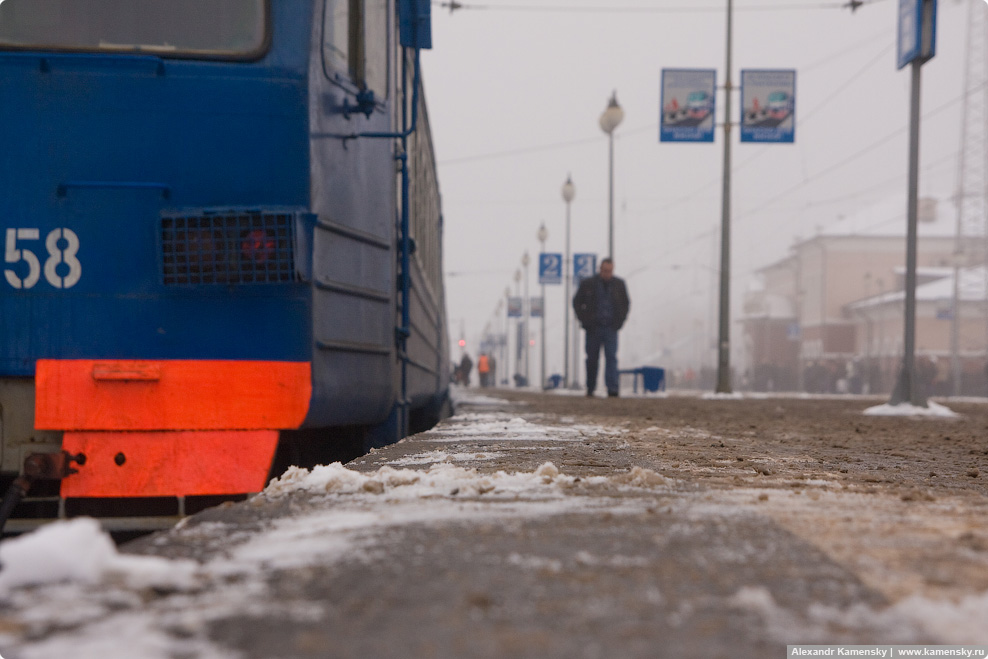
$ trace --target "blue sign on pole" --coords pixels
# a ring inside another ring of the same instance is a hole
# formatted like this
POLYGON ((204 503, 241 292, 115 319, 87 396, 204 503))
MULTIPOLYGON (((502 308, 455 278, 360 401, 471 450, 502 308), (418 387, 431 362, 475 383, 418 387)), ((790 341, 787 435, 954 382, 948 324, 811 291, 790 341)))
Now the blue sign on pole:
POLYGON ((936 0, 899 0, 897 64, 899 70, 917 59, 923 63, 935 56, 936 32, 936 0))
POLYGON ((716 69, 662 69, 661 81, 660 142, 714 142, 715 111, 716 69))
POLYGON ((795 88, 796 74, 795 70, 741 70, 741 109, 740 142, 753 142, 793 143, 795 122, 795 88))
POLYGON ((562 284, 562 272, 563 256, 559 253, 540 253, 539 260, 539 284, 562 284))
POLYGON ((574 284, 578 286, 582 280, 592 277, 596 272, 596 254, 590 253, 573 254, 574 264, 573 276, 574 284))
POLYGON ((523 298, 512 296, 508 298, 507 314, 509 318, 514 317, 520 318, 523 314, 522 310, 523 306, 523 298))

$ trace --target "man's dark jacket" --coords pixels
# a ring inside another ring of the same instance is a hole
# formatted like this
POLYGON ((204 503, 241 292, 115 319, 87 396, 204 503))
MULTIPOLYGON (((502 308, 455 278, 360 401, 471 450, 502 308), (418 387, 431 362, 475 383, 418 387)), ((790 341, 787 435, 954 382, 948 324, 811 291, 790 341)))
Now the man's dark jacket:
MULTIPOLYGON (((573 300, 573 306, 577 317, 584 329, 596 328, 598 283, 601 279, 599 274, 582 281, 573 300)), ((613 302, 614 316, 611 328, 615 330, 620 330, 626 319, 631 305, 624 280, 617 277, 612 277, 609 284, 611 297, 613 302)))

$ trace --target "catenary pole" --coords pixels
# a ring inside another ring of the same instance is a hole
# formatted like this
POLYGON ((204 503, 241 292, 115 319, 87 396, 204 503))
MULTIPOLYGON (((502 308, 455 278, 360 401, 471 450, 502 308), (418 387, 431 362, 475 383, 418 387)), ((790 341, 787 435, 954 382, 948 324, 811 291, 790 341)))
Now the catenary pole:
POLYGON ((732 59, 732 0, 727 0, 727 18, 724 137, 724 151, 721 232, 719 325, 718 340, 718 365, 716 393, 732 393, 730 366, 730 205, 731 183, 731 111, 732 79, 731 75, 732 59))

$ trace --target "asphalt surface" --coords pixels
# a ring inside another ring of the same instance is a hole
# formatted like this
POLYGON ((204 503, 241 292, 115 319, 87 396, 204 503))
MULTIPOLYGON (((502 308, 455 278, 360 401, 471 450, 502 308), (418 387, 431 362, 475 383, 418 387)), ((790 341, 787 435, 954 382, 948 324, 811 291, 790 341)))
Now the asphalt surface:
MULTIPOLYGON (((600 399, 496 391, 459 407, 456 416, 436 428, 347 464, 362 475, 380 474, 380 468, 426 470, 441 462, 485 474, 534 471, 549 460, 567 480, 556 478, 551 491, 493 497, 484 490, 437 492, 416 502, 363 504, 362 511, 405 513, 417 506, 456 506, 472 512, 390 523, 357 549, 296 567, 275 567, 263 574, 265 603, 307 602, 304 615, 287 606, 209 620, 208 640, 243 657, 784 657, 787 643, 987 643, 984 620, 988 619, 988 468, 988 403, 957 403, 964 415, 955 421, 863 417, 861 410, 880 401, 787 399, 705 400, 695 397, 600 399)), ((272 521, 342 506, 339 496, 298 492, 205 511, 177 529, 129 544, 124 551, 209 562, 271 526, 272 521), (202 531, 221 526, 222 536, 202 531)))

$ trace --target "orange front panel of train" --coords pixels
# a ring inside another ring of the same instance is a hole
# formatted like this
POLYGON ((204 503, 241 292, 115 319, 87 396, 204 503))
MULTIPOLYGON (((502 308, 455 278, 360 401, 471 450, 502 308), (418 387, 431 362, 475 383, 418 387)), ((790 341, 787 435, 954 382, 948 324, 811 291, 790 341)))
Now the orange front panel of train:
POLYGON ((61 480, 61 497, 142 497, 232 494, 257 492, 263 489, 278 440, 278 432, 271 430, 254 431, 92 432, 65 432, 63 439, 63 449, 74 455, 85 454, 85 462, 81 465, 73 465, 79 472, 61 480))
POLYGON ((56 430, 183 430, 286 429, 299 428, 307 414, 311 392, 311 365, 307 362, 222 361, 201 360, 38 360, 36 368, 36 428, 56 430))

